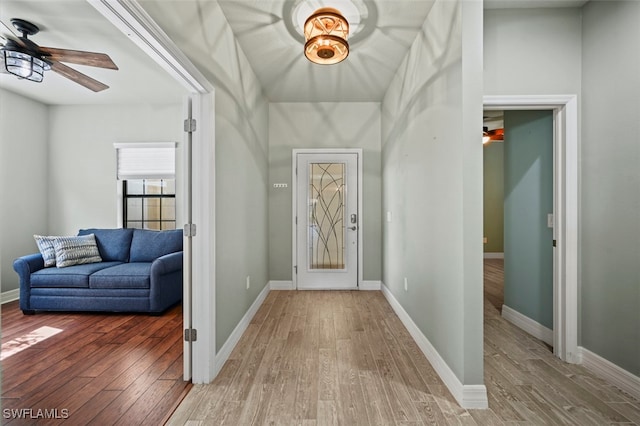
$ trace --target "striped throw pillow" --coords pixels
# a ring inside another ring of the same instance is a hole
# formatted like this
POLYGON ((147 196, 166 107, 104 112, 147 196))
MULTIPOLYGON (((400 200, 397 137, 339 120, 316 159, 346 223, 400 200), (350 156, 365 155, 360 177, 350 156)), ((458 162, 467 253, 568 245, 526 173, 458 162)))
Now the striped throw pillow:
POLYGON ((102 260, 97 245, 94 234, 80 236, 58 237, 54 240, 54 244, 56 260, 56 266, 60 268, 74 265, 101 262, 102 260))
POLYGON ((47 267, 56 266, 56 261, 54 244, 54 240, 60 237, 53 236, 49 236, 33 235, 39 250, 44 260, 44 266, 47 267))

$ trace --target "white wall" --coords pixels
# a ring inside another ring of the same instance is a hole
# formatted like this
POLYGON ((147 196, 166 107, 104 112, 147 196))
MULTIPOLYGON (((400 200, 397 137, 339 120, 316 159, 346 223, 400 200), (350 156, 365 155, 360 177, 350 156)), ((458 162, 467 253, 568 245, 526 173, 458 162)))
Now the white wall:
POLYGON ((583 8, 583 127, 581 145, 581 225, 580 230, 581 252, 581 345, 640 377, 640 24, 640 1, 592 1, 583 8))
POLYGON ((47 106, 0 88, 0 128, 2 132, 0 136, 0 250, 1 292, 19 288, 19 279, 12 266, 14 258, 38 251, 32 234, 47 234, 48 196, 47 186, 48 178, 48 140, 49 118, 47 106))
MULTIPOLYGON (((175 104, 158 105, 62 106, 50 106, 48 176, 46 188, 49 195, 48 233, 58 235, 76 234, 80 228, 93 227, 117 227, 116 153, 113 144, 117 142, 148 142, 169 141, 178 142, 176 162, 177 181, 181 179, 182 164, 183 124, 182 99, 177 99, 175 104)), ((177 205, 181 205, 180 183, 176 189, 177 205)), ((177 217, 179 225, 182 220, 181 210, 177 217)))
POLYGON ((383 212, 392 212, 392 223, 384 222, 383 281, 463 386, 483 384, 482 327, 482 147, 480 140, 482 109, 481 45, 482 17, 481 3, 472 2, 436 1, 420 33, 390 86, 384 99, 382 114, 383 212), (404 289, 403 280, 406 276, 409 290, 404 289))
POLYGON ((168 35, 199 69, 214 87, 215 97, 215 221, 216 243, 215 254, 216 284, 216 348, 220 350, 268 282, 268 128, 268 103, 246 57, 240 48, 218 2, 159 2, 145 5, 145 10, 164 27, 168 35), (185 30, 190 22, 180 22, 180 16, 187 16, 191 19, 201 19, 208 23, 206 30, 194 37, 185 37, 185 30), (251 277, 251 288, 246 290, 246 279, 251 277), (179 8, 181 13, 173 13, 171 8, 179 8))
POLYGON ((271 280, 292 281, 292 275, 292 153, 292 149, 317 148, 363 148, 363 245, 363 280, 380 281, 382 277, 381 268, 381 114, 379 103, 271 103, 269 107, 269 240, 269 271, 271 280), (272 183, 288 183, 288 188, 273 188, 272 183))
POLYGON ((640 355, 637 343, 640 339, 640 286, 640 216, 640 176, 638 166, 640 159, 640 57, 639 42, 640 3, 633 1, 601 1, 591 0, 583 8, 491 10, 485 11, 484 50, 485 54, 484 95, 499 95, 578 94, 580 116, 579 165, 580 246, 579 261, 580 293, 579 344, 636 375, 640 374, 640 355))
POLYGON ((555 94, 579 94, 581 86, 581 10, 576 8, 555 8, 551 9, 520 9, 484 10, 484 95, 555 94))

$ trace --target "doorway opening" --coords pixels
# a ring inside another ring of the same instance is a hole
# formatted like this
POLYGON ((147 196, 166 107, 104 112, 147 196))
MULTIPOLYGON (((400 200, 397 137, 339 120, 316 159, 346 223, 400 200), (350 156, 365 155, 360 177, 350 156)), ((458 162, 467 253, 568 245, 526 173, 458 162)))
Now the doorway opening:
MULTIPOLYGON (((493 300, 502 303, 497 309, 504 318, 549 345, 553 345, 553 257, 554 177, 553 134, 553 110, 508 110, 499 115, 501 133, 494 129, 487 132, 501 135, 483 143, 484 159, 484 227, 485 267, 494 270, 490 280, 493 300)), ((498 116, 485 113, 485 124, 495 127, 498 116)))
POLYGON ((578 199, 578 138, 577 97, 573 95, 559 95, 557 96, 485 96, 483 102, 485 110, 549 110, 553 111, 554 201, 554 219, 553 238, 555 242, 553 253, 553 349, 555 355, 566 362, 577 363, 577 285, 578 265, 577 261, 578 199))

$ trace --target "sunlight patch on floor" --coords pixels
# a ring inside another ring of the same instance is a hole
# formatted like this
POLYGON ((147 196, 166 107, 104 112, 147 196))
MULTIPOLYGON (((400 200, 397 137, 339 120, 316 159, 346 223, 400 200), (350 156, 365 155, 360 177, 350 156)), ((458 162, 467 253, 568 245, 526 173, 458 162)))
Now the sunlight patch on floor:
POLYGON ((0 356, 0 361, 1 361, 17 353, 49 338, 63 331, 63 330, 47 326, 43 326, 29 333, 7 342, 2 345, 0 356))

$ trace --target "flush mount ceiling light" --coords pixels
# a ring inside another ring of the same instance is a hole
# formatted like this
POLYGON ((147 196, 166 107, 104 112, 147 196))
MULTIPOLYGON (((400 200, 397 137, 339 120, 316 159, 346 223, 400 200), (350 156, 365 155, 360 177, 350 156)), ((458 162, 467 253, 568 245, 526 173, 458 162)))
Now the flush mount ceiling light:
POLYGON ((356 46, 373 34, 377 27, 378 14, 376 4, 368 0, 286 0, 283 5, 282 15, 285 26, 292 38, 304 46, 307 41, 305 34, 305 24, 310 16, 316 13, 319 9, 328 8, 335 9, 348 23, 348 31, 347 36, 343 37, 348 43, 349 48, 356 46))
POLYGON ((304 27, 304 33, 306 42, 304 48, 305 56, 312 62, 326 65, 339 63, 345 59, 349 53, 349 46, 347 39, 349 32, 349 24, 347 21, 337 9, 329 8, 322 8, 315 11, 306 21, 304 27))

